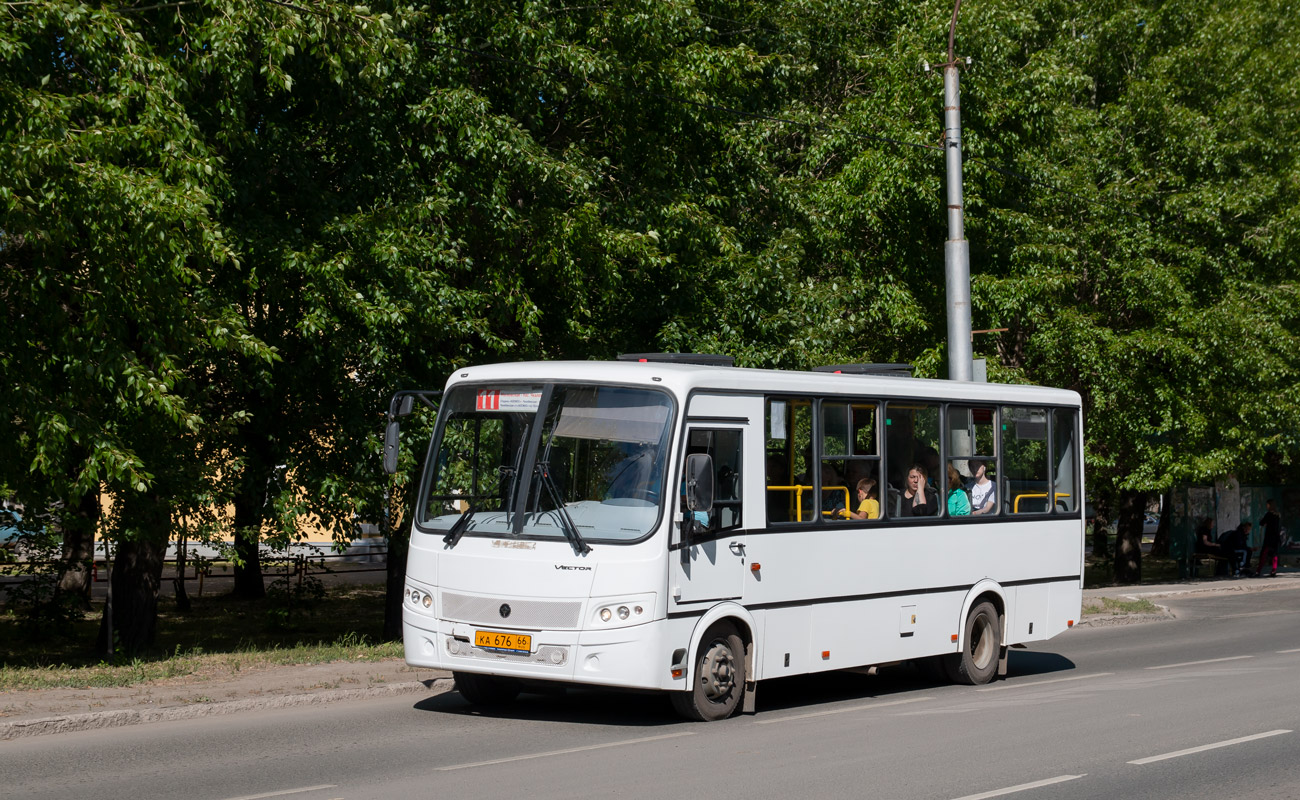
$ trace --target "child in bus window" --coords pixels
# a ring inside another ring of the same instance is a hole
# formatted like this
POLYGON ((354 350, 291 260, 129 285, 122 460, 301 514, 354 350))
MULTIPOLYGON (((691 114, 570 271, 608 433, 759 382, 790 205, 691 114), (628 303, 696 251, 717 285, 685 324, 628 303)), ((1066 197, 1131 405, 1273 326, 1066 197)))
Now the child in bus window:
POLYGON ((849 517, 856 520, 871 519, 876 519, 880 517, 879 503, 876 497, 876 482, 874 478, 864 478, 858 481, 856 488, 858 504, 857 510, 846 512, 849 517))

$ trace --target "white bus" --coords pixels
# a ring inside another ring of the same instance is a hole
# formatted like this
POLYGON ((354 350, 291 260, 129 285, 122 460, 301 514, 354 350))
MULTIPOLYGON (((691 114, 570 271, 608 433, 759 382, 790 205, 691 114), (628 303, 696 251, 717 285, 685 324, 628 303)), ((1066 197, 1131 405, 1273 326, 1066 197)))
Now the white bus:
MULTIPOLYGON (((810 372, 734 368, 722 357, 652 354, 611 362, 510 363, 460 369, 443 393, 413 516, 403 618, 405 658, 413 666, 452 670, 463 698, 483 705, 511 700, 530 682, 559 682, 668 691, 679 713, 709 721, 754 709, 756 683, 767 678, 912 661, 960 683, 979 684, 1005 673, 1007 647, 1050 638, 1073 625, 1081 609, 1084 543, 1080 397, 1071 391, 1025 386, 951 382, 872 373, 871 365, 810 372)), ((412 403, 393 398, 385 466, 395 467, 396 420, 412 403)))

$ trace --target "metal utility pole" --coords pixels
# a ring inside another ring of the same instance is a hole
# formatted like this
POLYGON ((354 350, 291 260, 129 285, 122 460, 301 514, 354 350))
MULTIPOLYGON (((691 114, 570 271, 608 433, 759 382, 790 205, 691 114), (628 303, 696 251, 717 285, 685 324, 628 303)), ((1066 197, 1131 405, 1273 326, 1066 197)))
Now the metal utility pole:
POLYGON ((945 243, 945 264, 948 342, 949 380, 970 382, 973 378, 969 259, 969 247, 964 235, 960 103, 958 62, 954 52, 955 30, 960 0, 956 0, 950 27, 947 63, 943 64, 944 108, 948 237, 945 243))

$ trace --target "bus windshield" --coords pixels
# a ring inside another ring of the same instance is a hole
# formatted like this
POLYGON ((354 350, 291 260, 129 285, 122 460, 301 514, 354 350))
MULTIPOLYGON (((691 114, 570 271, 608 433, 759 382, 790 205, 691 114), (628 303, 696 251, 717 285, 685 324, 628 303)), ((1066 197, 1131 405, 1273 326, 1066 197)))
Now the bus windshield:
POLYGON ((445 421, 436 444, 420 526, 438 532, 454 531, 466 535, 513 536, 616 543, 637 540, 650 533, 659 518, 665 478, 664 466, 672 415, 669 397, 661 391, 621 387, 572 385, 538 386, 515 385, 490 388, 455 386, 444 399, 445 421))

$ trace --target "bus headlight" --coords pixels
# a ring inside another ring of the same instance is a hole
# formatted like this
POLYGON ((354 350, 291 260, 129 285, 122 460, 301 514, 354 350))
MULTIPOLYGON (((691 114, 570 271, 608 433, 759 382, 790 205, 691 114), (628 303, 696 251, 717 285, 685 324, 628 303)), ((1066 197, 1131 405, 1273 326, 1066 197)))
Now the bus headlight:
POLYGON ((406 599, 414 609, 422 609, 431 612, 434 600, 433 596, 429 593, 413 587, 407 587, 404 593, 406 599))
POLYGON ((644 595, 607 600, 603 598, 593 598, 591 624, 595 627, 618 627, 645 623, 650 621, 654 605, 654 594, 644 595))

